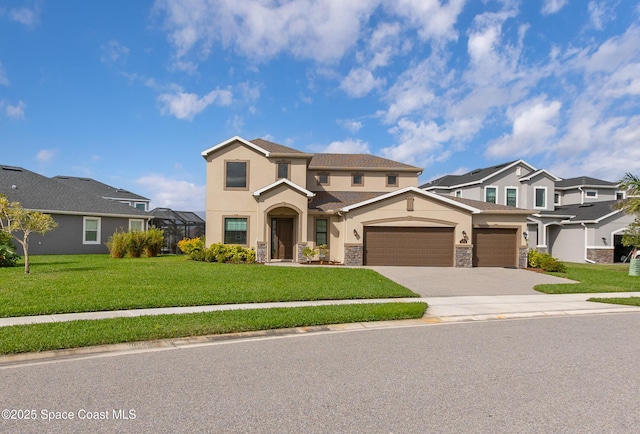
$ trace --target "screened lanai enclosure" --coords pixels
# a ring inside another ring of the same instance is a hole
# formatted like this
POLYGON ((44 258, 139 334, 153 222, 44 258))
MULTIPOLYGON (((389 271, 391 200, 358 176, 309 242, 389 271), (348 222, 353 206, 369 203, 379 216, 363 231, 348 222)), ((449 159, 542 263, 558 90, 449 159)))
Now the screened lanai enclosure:
POLYGON ((185 238, 193 238, 205 236, 205 221, 194 212, 184 211, 177 211, 167 208, 156 208, 149 212, 153 217, 151 220, 151 225, 164 230, 164 245, 162 251, 164 253, 181 253, 177 247, 177 242, 185 238))

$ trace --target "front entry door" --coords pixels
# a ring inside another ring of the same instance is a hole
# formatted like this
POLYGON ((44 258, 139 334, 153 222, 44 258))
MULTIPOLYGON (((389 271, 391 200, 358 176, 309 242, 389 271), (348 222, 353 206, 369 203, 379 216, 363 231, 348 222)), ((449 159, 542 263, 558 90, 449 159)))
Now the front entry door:
POLYGON ((272 244, 271 248, 272 252, 272 259, 293 259, 293 240, 294 218, 272 218, 272 244))

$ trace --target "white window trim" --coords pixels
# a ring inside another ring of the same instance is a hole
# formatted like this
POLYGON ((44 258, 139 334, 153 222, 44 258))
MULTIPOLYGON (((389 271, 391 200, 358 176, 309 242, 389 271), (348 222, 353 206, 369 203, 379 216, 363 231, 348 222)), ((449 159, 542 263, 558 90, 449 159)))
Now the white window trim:
POLYGON ((144 219, 129 219, 129 231, 133 230, 132 229, 132 222, 140 222, 141 224, 141 230, 144 231, 145 229, 145 223, 144 219))
POLYGON ((145 202, 135 202, 133 205, 134 208, 137 208, 137 205, 141 205, 140 204, 144 205, 144 209, 142 210, 147 211, 147 203, 145 202))
POLYGON ((617 198, 620 193, 622 195, 622 199, 626 199, 626 191, 622 190, 617 190, 616 193, 615 198, 616 196, 616 200, 618 200, 617 198))
POLYGON ((585 198, 593 199, 597 199, 598 197, 598 191, 596 190, 585 190, 584 195, 585 193, 585 198), (589 193, 594 193, 594 195, 590 196, 589 197, 589 193))
POLYGON ((84 245, 97 245, 101 244, 101 217, 94 217, 84 216, 83 219, 83 228, 82 237, 84 245), (98 224, 97 225, 97 234, 96 241, 86 241, 86 224, 87 220, 97 220, 98 224))
POLYGON ((561 205, 562 200, 562 196, 561 193, 554 193, 554 205, 561 205), (556 199, 556 194, 558 198, 558 200, 556 203, 555 197, 556 199))
POLYGON ((518 207, 519 205, 519 194, 518 187, 514 186, 506 186, 505 188, 504 197, 504 204, 507 205, 508 195, 507 193, 509 189, 512 189, 516 191, 515 198, 516 200, 515 207, 518 207))
POLYGON ((534 209, 546 209, 547 207, 548 198, 547 187, 534 187, 534 192, 533 201, 534 209), (544 190, 545 194, 544 195, 545 200, 543 206, 538 206, 536 205, 537 197, 537 191, 539 190, 544 190))
POLYGON ((489 189, 491 188, 495 190, 495 204, 498 204, 499 202, 499 188, 496 186, 485 186, 484 189, 484 196, 483 201, 486 202, 487 202, 487 189, 489 189))
POLYGON ((457 190, 454 192, 454 196, 460 198, 462 197, 462 190, 457 190))

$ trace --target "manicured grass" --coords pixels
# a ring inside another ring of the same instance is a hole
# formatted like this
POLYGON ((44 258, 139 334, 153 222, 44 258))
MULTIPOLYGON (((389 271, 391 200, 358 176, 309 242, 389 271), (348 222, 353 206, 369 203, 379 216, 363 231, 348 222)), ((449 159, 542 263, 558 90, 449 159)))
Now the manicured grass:
POLYGON ((184 256, 168 256, 155 258, 113 259, 106 255, 47 255, 31 257, 31 275, 24 275, 21 267, 0 268, 0 317, 142 308, 304 300, 418 297, 414 293, 371 270, 336 267, 272 267, 260 265, 245 265, 206 263, 186 260, 184 256))
POLYGON ((566 263, 567 267, 567 273, 547 273, 581 282, 577 284, 549 284, 537 285, 535 289, 542 292, 552 294, 583 293, 616 292, 625 292, 640 291, 640 276, 628 276, 629 264, 590 264, 566 263))
POLYGON ((640 297, 628 297, 624 298, 591 298, 587 300, 589 301, 622 305, 633 306, 640 306, 640 297))
POLYGON ((397 303, 342 305, 226 311, 177 315, 148 316, 128 318, 118 318, 103 320, 87 320, 67 322, 4 327, 0 328, 0 354, 30 352, 128 342, 259 330, 355 322, 405 319, 422 317, 427 307, 426 303, 397 303))

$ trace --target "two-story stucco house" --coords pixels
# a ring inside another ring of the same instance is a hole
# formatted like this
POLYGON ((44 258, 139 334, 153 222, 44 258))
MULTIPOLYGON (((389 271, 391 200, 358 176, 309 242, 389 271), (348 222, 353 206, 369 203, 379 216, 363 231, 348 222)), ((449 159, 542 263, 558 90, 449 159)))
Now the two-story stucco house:
POLYGON ((526 234, 530 248, 546 251, 564 261, 610 263, 619 261, 629 252, 621 244, 622 234, 634 218, 613 207, 613 203, 624 198, 624 192, 620 191, 616 183, 588 177, 562 179, 542 169, 537 169, 521 159, 490 167, 477 169, 465 174, 444 176, 421 186, 424 190, 455 197, 468 198, 493 203, 528 208, 536 211, 528 217, 529 222, 526 234))
POLYGON ((248 140, 235 136, 204 151, 201 155, 207 160, 206 239, 208 244, 219 242, 256 248, 258 262, 283 261, 303 261, 302 251, 305 246, 327 245, 330 260, 350 265, 411 265, 468 267, 475 266, 526 266, 526 217, 533 211, 461 197, 450 197, 418 189, 418 178, 423 169, 368 154, 309 154, 262 139, 248 140))

